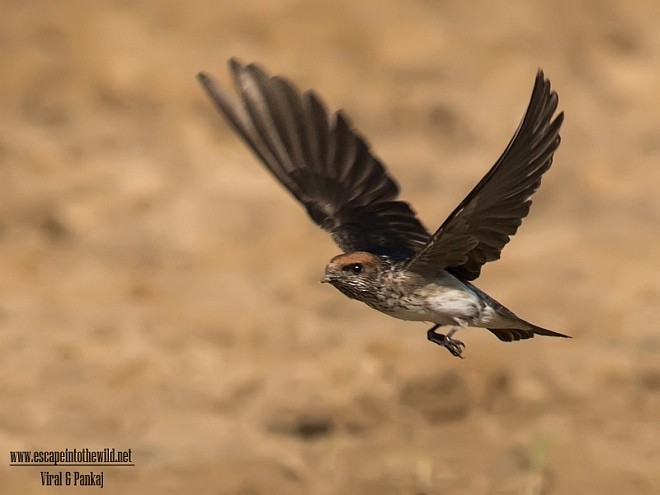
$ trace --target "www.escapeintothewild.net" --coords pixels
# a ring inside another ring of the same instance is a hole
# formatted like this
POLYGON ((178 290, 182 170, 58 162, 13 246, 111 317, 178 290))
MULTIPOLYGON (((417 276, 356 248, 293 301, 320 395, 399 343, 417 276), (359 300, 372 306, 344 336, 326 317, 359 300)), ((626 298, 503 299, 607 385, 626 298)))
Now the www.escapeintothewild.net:
POLYGON ((94 450, 86 448, 80 449, 72 449, 43 451, 10 451, 10 466, 27 465, 55 465, 78 464, 82 463, 89 464, 105 464, 132 465, 132 449, 120 450, 113 448, 106 448, 102 450, 94 450))

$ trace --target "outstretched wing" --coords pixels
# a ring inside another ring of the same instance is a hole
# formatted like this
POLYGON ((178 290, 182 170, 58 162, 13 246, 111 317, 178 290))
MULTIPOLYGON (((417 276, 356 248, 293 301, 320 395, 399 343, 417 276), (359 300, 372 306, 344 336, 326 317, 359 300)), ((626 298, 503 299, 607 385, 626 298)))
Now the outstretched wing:
POLYGON ((499 259, 502 249, 516 232, 529 211, 531 204, 530 198, 540 185, 542 176, 551 166, 554 153, 560 142, 559 130, 563 120, 563 112, 553 119, 558 103, 558 96, 550 87, 550 83, 540 70, 537 74, 530 102, 523 120, 503 154, 489 171, 450 215, 422 249, 409 262, 406 268, 422 273, 446 270, 464 280, 474 280, 479 276, 483 263, 499 259))
POLYGON ((399 188, 380 162, 370 151, 368 144, 351 126, 350 122, 341 111, 329 115, 319 97, 312 91, 299 92, 290 82, 280 76, 270 77, 255 64, 244 65, 231 58, 229 65, 239 96, 238 100, 233 98, 204 73, 199 73, 198 78, 219 111, 268 169, 305 207, 313 221, 330 233, 340 248, 346 252, 365 251, 401 258, 409 258, 426 244, 430 236, 407 203, 396 200, 399 188))

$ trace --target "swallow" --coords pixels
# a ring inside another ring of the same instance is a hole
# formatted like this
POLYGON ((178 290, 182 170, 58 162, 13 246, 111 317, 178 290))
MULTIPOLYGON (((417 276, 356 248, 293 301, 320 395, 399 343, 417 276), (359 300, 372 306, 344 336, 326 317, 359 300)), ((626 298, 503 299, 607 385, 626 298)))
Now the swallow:
POLYGON ((556 114, 559 98, 540 69, 537 73, 528 107, 520 124, 502 155, 433 234, 424 227, 409 204, 398 199, 400 188, 342 110, 330 114, 321 99, 313 90, 299 91, 286 77, 269 75, 259 66, 230 59, 229 66, 238 97, 234 97, 205 73, 198 73, 198 79, 218 111, 273 176, 302 204, 313 221, 330 234, 343 253, 328 261, 322 282, 329 283, 345 295, 397 319, 433 323, 427 334, 428 340, 445 348, 454 356, 461 357, 466 344, 453 337, 463 327, 486 328, 502 341, 511 342, 536 336, 570 337, 526 321, 474 285, 485 263, 499 259, 501 252, 529 212, 533 193, 539 188, 543 174, 552 166, 554 152, 559 146, 563 112, 556 114), (450 328, 444 334, 437 331, 441 326, 450 328))

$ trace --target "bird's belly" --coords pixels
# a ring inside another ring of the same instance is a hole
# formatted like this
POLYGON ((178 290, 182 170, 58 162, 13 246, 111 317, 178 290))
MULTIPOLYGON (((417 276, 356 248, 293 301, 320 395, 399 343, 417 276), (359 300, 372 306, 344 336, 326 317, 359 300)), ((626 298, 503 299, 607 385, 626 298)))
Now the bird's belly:
POLYGON ((443 325, 470 324, 479 318, 480 308, 478 297, 469 289, 461 287, 445 287, 439 288, 435 286, 432 291, 423 290, 408 297, 401 297, 396 304, 384 311, 388 315, 404 320, 415 321, 424 321, 436 323, 443 325))

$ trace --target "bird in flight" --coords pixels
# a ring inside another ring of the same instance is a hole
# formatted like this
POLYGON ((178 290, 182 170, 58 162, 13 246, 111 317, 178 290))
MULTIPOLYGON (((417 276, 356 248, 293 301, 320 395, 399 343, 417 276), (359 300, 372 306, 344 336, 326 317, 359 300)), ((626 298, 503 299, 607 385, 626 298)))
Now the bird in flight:
POLYGON ((343 253, 328 261, 322 281, 329 283, 347 296, 395 318, 433 323, 427 334, 428 340, 446 348, 454 356, 461 357, 465 344, 453 337, 457 330, 468 326, 486 328, 502 341, 508 342, 531 338, 535 335, 569 337, 525 321, 474 285, 484 263, 496 260, 529 212, 532 194, 539 188, 542 176, 551 166, 554 153, 560 142, 559 130, 563 120, 563 112, 554 117, 559 99, 540 69, 537 73, 530 102, 520 125, 500 158, 435 232, 431 235, 418 219, 408 203, 398 200, 399 187, 342 110, 329 114, 318 95, 312 90, 301 92, 283 76, 271 77, 256 64, 245 65, 233 58, 228 63, 239 98, 232 96, 203 71, 197 77, 219 112, 278 181, 304 206, 312 220, 330 234, 343 253), (436 331, 445 326, 450 328, 444 335, 436 331))

